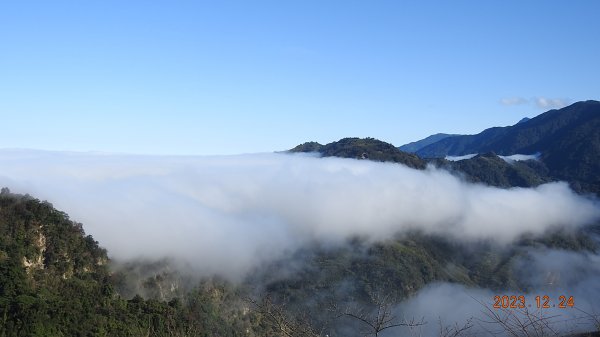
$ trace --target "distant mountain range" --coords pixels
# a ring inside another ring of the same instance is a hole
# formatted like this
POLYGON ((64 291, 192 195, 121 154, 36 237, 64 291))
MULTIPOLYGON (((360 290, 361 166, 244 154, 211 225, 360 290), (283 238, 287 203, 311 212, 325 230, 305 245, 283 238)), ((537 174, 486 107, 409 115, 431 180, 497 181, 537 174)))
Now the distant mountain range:
MULTIPOLYGON (((420 150, 430 145, 438 142, 446 138, 458 136, 465 136, 460 134, 456 134, 436 133, 438 134, 431 135, 423 139, 406 144, 398 147, 401 151, 412 153, 416 153, 420 150)), ((527 117, 525 117, 520 120, 516 123, 518 124, 526 122, 531 119, 527 117)))
POLYGON ((548 174, 548 170, 542 162, 531 160, 508 162, 492 152, 475 156, 465 160, 454 161, 438 158, 423 159, 414 154, 401 151, 393 145, 373 138, 346 138, 324 145, 314 142, 308 142, 294 147, 290 152, 318 152, 324 157, 337 157, 399 163, 417 169, 425 169, 428 163, 450 171, 455 172, 469 181, 477 183, 484 183, 488 185, 505 188, 512 187, 533 187, 553 180, 548 174))
POLYGON ((453 134, 439 133, 432 135, 418 141, 413 142, 397 147, 402 151, 411 153, 415 153, 419 150, 427 146, 449 137, 459 136, 461 135, 453 134))
POLYGON ((439 158, 449 155, 456 156, 477 153, 493 152, 504 155, 541 153, 540 160, 549 170, 549 175, 556 179, 569 181, 576 190, 600 192, 600 101, 585 101, 575 103, 567 107, 557 110, 551 110, 536 117, 512 126, 489 128, 476 135, 468 135, 445 138, 422 148, 416 152, 421 158, 439 158))
POLYGON ((530 119, 524 118, 513 126, 489 128, 476 135, 460 135, 436 134, 419 141, 404 145, 399 148, 372 138, 363 139, 347 138, 325 145, 312 142, 299 145, 290 151, 295 152, 318 152, 325 156, 334 156, 398 162, 416 168, 422 168, 429 162, 453 170, 462 172, 469 180, 487 183, 491 185, 507 187, 514 186, 533 186, 547 181, 558 180, 568 181, 577 192, 591 192, 600 195, 600 102, 589 100, 575 103, 562 109, 548 111, 530 119), (495 155, 508 156, 518 154, 534 154, 539 153, 539 161, 527 161, 508 163, 495 155), (461 156, 470 154, 484 154, 473 158, 455 162, 444 160, 445 156, 461 156))
POLYGON ((518 123, 512 126, 502 127, 494 127, 487 129, 476 135, 465 135, 443 139, 422 148, 416 152, 421 158, 437 158, 449 155, 456 156, 474 153, 483 153, 493 151, 499 154, 508 155, 519 153, 551 152, 560 143, 569 143, 569 148, 584 139, 598 134, 598 129, 591 128, 592 124, 596 127, 600 120, 600 101, 586 101, 577 103, 559 110, 551 110, 527 121, 518 123))

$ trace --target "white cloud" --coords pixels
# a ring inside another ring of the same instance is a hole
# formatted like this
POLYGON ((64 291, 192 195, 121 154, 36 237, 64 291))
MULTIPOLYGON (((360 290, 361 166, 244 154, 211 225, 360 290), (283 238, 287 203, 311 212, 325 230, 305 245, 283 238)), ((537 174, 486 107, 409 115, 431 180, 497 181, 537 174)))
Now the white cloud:
POLYGON ((554 226, 580 226, 600 218, 600 210, 594 202, 574 194, 565 183, 546 184, 534 189, 515 188, 507 190, 465 183, 446 171, 431 168, 421 171, 396 164, 335 158, 317 158, 299 155, 277 154, 201 157, 106 155, 26 151, 0 151, 0 184, 20 193, 29 193, 41 199, 46 199, 78 221, 118 260, 138 257, 159 258, 167 255, 186 260, 203 272, 238 277, 264 261, 280 258, 285 251, 292 251, 312 242, 337 243, 355 234, 382 241, 399 232, 416 229, 464 240, 491 239, 508 243, 523 233, 539 234, 554 226))
POLYGON ((499 155, 500 158, 509 163, 512 163, 516 161, 537 160, 538 160, 541 154, 540 152, 529 155, 523 154, 516 154, 508 156, 505 156, 499 155))
POLYGON ((541 109, 558 109, 567 106, 569 103, 569 101, 565 99, 557 99, 541 97, 536 97, 534 101, 537 107, 541 109))
POLYGON ((535 97, 531 99, 527 99, 522 97, 509 97, 500 99, 500 103, 505 106, 512 106, 530 104, 535 104, 538 108, 543 109, 558 109, 566 106, 571 102, 567 99, 563 99, 542 97, 535 97))
POLYGON ((458 161, 470 159, 478 155, 475 152, 474 154, 470 154, 459 156, 447 156, 446 155, 445 160, 452 161, 458 161))

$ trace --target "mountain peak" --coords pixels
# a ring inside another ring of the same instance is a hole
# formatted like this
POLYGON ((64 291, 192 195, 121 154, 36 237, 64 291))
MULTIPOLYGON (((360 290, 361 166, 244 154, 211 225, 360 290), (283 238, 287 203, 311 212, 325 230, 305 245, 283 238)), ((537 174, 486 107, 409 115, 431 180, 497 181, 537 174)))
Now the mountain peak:
POLYGON ((458 156, 475 153, 483 153, 494 152, 503 156, 508 156, 518 154, 526 154, 541 153, 540 159, 547 167, 551 176, 556 179, 565 180, 572 183, 576 182, 575 188, 591 192, 600 193, 600 162, 596 159, 600 157, 600 101, 589 100, 575 103, 560 109, 550 110, 526 121, 522 121, 512 126, 489 128, 476 135, 469 135, 446 138, 422 148, 416 152, 420 156, 426 158, 442 158, 446 156, 458 156))
POLYGON ((421 158, 414 154, 403 152, 391 144, 374 138, 363 138, 349 137, 324 145, 314 142, 309 142, 296 146, 288 152, 318 152, 324 157, 328 157, 332 156, 345 158, 362 159, 367 159, 375 161, 389 161, 403 164, 413 168, 424 169, 426 164, 421 158))

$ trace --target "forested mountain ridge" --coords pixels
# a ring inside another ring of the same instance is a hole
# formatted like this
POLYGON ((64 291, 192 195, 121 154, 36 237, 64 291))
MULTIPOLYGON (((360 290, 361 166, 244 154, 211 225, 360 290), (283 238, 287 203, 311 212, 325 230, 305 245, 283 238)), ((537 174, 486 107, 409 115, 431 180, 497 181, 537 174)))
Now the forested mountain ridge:
POLYGON ((446 169, 463 177, 469 182, 478 183, 504 188, 517 187, 534 187, 538 185, 556 180, 549 175, 548 168, 542 163, 536 160, 531 160, 508 162, 492 152, 477 155, 472 158, 463 160, 453 161, 442 159, 430 159, 429 162, 441 168, 446 169))
MULTIPOLYGON (((476 135, 463 135, 440 140, 417 151, 418 155, 425 158, 443 157, 447 155, 457 156, 474 153, 483 153, 493 151, 501 155, 511 155, 517 153, 528 154, 538 152, 544 152, 555 146, 554 140, 566 137, 571 137, 588 130, 581 127, 588 123, 596 124, 600 116, 600 102, 591 100, 576 103, 561 109, 551 110, 523 122, 510 126, 489 128, 476 135)), ((587 136, 587 133, 580 136, 587 136)))
POLYGON ((476 135, 458 135, 445 137, 416 151, 416 155, 402 151, 390 144, 371 138, 346 138, 324 145, 314 142, 304 143, 293 148, 289 152, 317 152, 324 156, 335 156, 349 158, 396 162, 415 168, 424 168, 428 162, 466 176, 467 180, 500 187, 525 187, 536 186, 545 182, 562 180, 569 182, 572 188, 578 192, 600 194, 600 102, 591 100, 576 103, 558 110, 551 110, 536 117, 523 121, 511 126, 489 128, 476 135), (531 160, 508 163, 496 155, 530 154, 539 153, 539 159, 535 162, 531 160), (478 153, 477 157, 454 162, 442 159, 447 155, 458 156, 478 153))
MULTIPOLYGON (((464 136, 460 134, 455 134, 438 133, 431 135, 417 141, 415 141, 399 146, 398 149, 407 152, 411 153, 415 153, 423 148, 427 146, 435 143, 449 137, 464 136)), ((516 124, 527 122, 531 118, 525 117, 520 119, 516 124)))
POLYGON ((458 161, 452 161, 441 158, 436 158, 424 160, 413 154, 403 152, 392 145, 372 138, 361 139, 357 138, 345 138, 341 140, 324 145, 314 142, 308 142, 295 147, 289 152, 317 152, 325 156, 335 156, 345 158, 372 160, 400 163, 415 168, 422 169, 428 164, 447 170, 466 179, 467 181, 505 188, 514 187, 534 187, 547 182, 557 180, 549 175, 547 167, 541 162, 532 160, 508 162, 492 152, 476 156, 472 158, 458 161), (377 149, 384 147, 384 151, 377 149))
POLYGON ((423 139, 406 144, 398 147, 399 150, 410 153, 415 153, 419 150, 429 145, 437 142, 443 139, 450 137, 461 136, 457 134, 453 134, 437 133, 438 134, 431 135, 423 139))
POLYGON ((318 152, 324 157, 329 157, 333 156, 337 157, 359 159, 367 159, 375 161, 383 161, 400 163, 413 168, 424 169, 426 165, 425 161, 420 158, 416 155, 402 151, 397 148, 393 145, 373 138, 344 138, 337 141, 322 145, 316 142, 309 142, 296 146, 288 152, 318 152))
POLYGON ((85 234, 81 224, 71 221, 66 214, 57 210, 48 202, 42 202, 30 196, 11 193, 4 187, 0 196, 0 336, 237 336, 241 330, 250 336, 268 336, 269 328, 260 327, 260 318, 241 306, 230 285, 218 280, 198 283, 186 296, 166 302, 135 296, 129 300, 121 297, 115 288, 119 286, 119 274, 110 270, 106 251, 90 236, 85 234))
POLYGON ((425 147, 416 152, 421 158, 442 158, 448 155, 458 156, 468 154, 494 152, 501 155, 526 154, 540 153, 540 161, 547 167, 549 176, 556 180, 564 180, 570 182, 572 187, 578 191, 600 193, 600 102, 591 100, 574 103, 567 107, 556 110, 551 110, 526 121, 511 126, 490 128, 476 135, 469 135, 446 138, 425 147))

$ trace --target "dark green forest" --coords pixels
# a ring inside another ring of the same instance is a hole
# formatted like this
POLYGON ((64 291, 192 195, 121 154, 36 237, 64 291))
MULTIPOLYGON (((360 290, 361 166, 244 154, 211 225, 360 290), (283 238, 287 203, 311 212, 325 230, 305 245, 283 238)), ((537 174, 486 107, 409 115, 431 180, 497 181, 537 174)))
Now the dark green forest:
POLYGON ((50 203, 40 201, 30 196, 13 194, 3 188, 0 198, 0 336, 243 336, 269 336, 269 327, 264 327, 259 316, 247 310, 231 285, 222 281, 200 282, 183 297, 165 301, 150 298, 144 299, 138 295, 128 299, 121 297, 115 287, 120 276, 111 272, 107 252, 90 236, 85 234, 81 224, 71 221, 68 215, 53 208, 50 203))
POLYGON ((308 142, 297 146, 288 152, 317 152, 325 157, 336 157, 360 159, 366 159, 374 161, 400 163, 412 168, 421 169, 425 168, 426 162, 414 154, 404 152, 397 149, 394 145, 372 138, 342 138, 344 139, 324 145, 314 142, 308 142))

